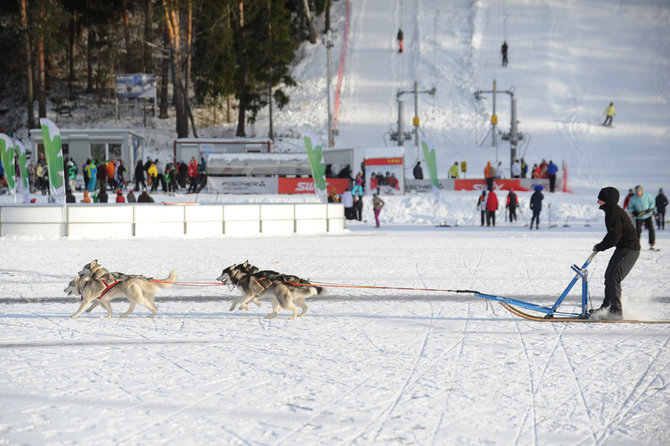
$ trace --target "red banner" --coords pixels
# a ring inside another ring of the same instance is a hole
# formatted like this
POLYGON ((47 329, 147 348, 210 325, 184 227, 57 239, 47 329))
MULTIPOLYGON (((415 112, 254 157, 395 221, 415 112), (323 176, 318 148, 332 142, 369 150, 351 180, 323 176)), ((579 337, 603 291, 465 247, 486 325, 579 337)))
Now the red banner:
MULTIPOLYGON (((280 177, 278 180, 278 194, 289 194, 314 193, 315 189, 315 186, 312 178, 290 178, 280 177)), ((327 188, 327 192, 329 193, 334 189, 336 194, 342 194, 349 185, 349 179, 343 178, 326 178, 327 188)))
MULTIPOLYGON (((454 186, 455 190, 486 190, 486 181, 483 179, 455 179, 454 186)), ((520 179, 494 179, 494 190, 508 190, 512 188, 516 191, 528 191, 529 189, 520 186, 520 179)))

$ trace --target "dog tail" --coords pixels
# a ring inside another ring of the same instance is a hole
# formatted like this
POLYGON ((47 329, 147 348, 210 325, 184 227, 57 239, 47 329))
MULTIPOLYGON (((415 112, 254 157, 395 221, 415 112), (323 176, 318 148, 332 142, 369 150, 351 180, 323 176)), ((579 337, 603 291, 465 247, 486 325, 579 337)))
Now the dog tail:
POLYGON ((160 288, 168 288, 172 286, 176 281, 177 274, 176 270, 172 270, 167 278, 160 280, 156 281, 155 284, 160 288))

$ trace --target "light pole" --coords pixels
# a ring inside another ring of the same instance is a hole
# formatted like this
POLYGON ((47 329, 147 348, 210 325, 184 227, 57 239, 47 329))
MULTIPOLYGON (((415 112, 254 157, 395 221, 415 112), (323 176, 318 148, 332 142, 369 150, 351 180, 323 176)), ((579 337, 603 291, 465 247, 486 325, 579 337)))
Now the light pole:
MULTIPOLYGON (((399 107, 404 103, 399 98, 406 93, 410 93, 414 94, 415 113, 413 118, 413 122, 415 134, 416 158, 418 161, 419 157, 419 127, 420 121, 418 115, 418 94, 428 93, 432 96, 436 94, 436 88, 434 87, 430 90, 418 91, 418 82, 415 81, 413 90, 407 91, 403 91, 399 90, 396 95, 399 107)), ((399 136, 402 131, 399 127, 399 136)), ((399 110, 399 116, 401 116, 401 112, 399 110)), ((401 141, 400 136, 399 137, 399 141, 401 141)))
POLYGON ((327 49, 327 107, 328 119, 327 128, 328 134, 328 147, 333 147, 334 145, 332 126, 331 101, 331 79, 332 71, 331 54, 331 50, 334 45, 331 39, 331 32, 329 29, 323 42, 327 49))

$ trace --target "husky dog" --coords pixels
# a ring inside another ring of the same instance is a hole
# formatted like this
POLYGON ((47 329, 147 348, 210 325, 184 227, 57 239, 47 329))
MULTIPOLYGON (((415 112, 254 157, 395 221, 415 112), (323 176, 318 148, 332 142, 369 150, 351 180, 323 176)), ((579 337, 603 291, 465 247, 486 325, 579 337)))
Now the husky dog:
POLYGON ((98 304, 103 306, 108 312, 108 317, 112 317, 112 312, 110 302, 113 298, 122 296, 127 298, 130 303, 128 311, 120 316, 125 317, 134 311, 136 304, 143 305, 151 311, 152 318, 158 310, 154 302, 155 293, 158 289, 170 287, 176 280, 176 270, 171 271, 166 279, 157 281, 138 275, 126 275, 119 273, 100 273, 100 269, 106 271, 94 261, 84 267, 80 274, 72 280, 64 290, 69 295, 75 292, 81 296, 82 302, 78 311, 70 317, 76 318, 82 313, 88 304, 93 303, 86 311, 90 312, 98 304), (87 266, 94 267, 87 270, 87 266))
POLYGON ((260 271, 246 261, 244 263, 227 267, 217 279, 225 284, 229 283, 237 287, 243 295, 234 301, 230 309, 232 312, 239 302, 241 309, 248 309, 247 304, 253 300, 259 305, 257 298, 266 296, 271 298, 273 308, 273 312, 267 315, 266 318, 272 318, 276 317, 281 307, 293 313, 291 319, 304 316, 308 308, 304 300, 311 296, 323 294, 324 288, 311 285, 306 281, 296 276, 288 275, 283 275, 275 271, 260 271), (300 314, 293 304, 298 306, 303 310, 300 314))

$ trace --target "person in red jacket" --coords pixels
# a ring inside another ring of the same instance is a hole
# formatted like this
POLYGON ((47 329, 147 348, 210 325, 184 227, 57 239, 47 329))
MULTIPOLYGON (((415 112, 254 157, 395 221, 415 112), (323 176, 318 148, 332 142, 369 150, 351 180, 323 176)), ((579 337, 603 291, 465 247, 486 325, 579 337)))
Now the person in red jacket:
POLYGON ((486 219, 487 226, 491 225, 495 226, 495 213, 498 209, 498 200, 495 193, 492 189, 488 195, 486 203, 486 208, 487 212, 486 219))
POLYGON ((121 190, 117 190, 116 203, 125 203, 126 201, 121 190))
POLYGON ((189 162, 188 171, 188 175, 190 183, 189 190, 188 188, 188 193, 194 193, 197 189, 198 167, 196 158, 192 157, 191 161, 189 162))

